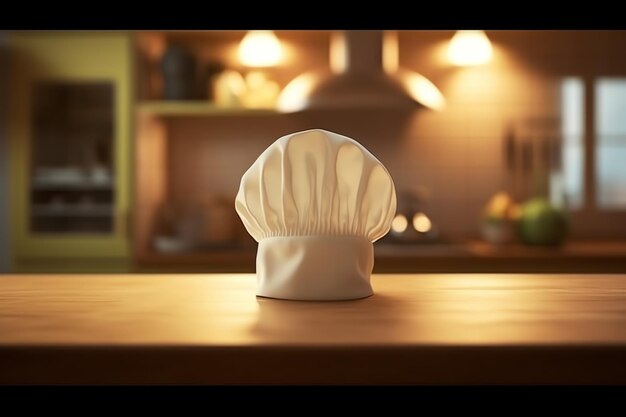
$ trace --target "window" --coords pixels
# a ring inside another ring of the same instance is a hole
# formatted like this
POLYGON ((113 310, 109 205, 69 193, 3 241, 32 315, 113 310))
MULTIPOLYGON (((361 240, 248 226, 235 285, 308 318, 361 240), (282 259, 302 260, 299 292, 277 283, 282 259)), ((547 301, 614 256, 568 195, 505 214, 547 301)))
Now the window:
POLYGON ((596 177, 596 204, 601 208, 626 208, 626 78, 600 78, 595 85, 595 117, 596 177))
MULTIPOLYGON (((583 204, 584 192, 583 188, 584 176, 584 84, 582 79, 570 77, 564 80, 561 87, 562 119, 562 190, 567 206, 576 209, 581 208, 583 204)), ((558 201, 559 196, 552 194, 552 202, 558 201)), ((554 190, 555 186, 550 188, 554 190)))
MULTIPOLYGON (((579 209, 583 207, 584 195, 584 182, 585 152, 586 146, 593 146, 595 150, 595 172, 593 176, 595 194, 593 206, 598 209, 626 209, 626 78, 599 78, 592 83, 594 90, 592 97, 595 103, 585 103, 585 86, 582 78, 569 77, 563 80, 561 86, 561 111, 562 117, 561 130, 563 142, 562 151, 562 184, 561 189, 568 207, 572 209, 579 209), (593 124, 596 128, 590 142, 585 144, 585 106, 591 106, 595 108, 593 124)), ((558 198, 553 190, 552 201, 558 198)))

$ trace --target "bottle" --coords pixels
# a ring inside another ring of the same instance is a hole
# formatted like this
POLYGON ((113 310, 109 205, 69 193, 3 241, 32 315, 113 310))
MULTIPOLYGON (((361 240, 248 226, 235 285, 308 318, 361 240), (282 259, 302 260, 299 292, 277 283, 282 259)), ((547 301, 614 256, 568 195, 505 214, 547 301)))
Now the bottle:
POLYGON ((161 67, 163 75, 164 87, 164 99, 169 100, 182 100, 195 98, 195 85, 196 65, 194 57, 183 46, 176 44, 170 44, 166 50, 161 61, 161 67))

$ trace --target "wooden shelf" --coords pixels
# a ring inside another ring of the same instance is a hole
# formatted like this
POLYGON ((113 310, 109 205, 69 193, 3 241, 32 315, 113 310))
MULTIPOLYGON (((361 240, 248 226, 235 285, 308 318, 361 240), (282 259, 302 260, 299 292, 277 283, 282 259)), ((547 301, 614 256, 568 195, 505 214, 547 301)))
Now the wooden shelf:
POLYGON ((208 101, 200 100, 191 100, 189 101, 145 101, 140 103, 138 107, 139 111, 146 114, 161 116, 220 116, 265 115, 273 115, 280 114, 277 110, 271 109, 255 109, 239 107, 233 107, 219 106, 208 101))

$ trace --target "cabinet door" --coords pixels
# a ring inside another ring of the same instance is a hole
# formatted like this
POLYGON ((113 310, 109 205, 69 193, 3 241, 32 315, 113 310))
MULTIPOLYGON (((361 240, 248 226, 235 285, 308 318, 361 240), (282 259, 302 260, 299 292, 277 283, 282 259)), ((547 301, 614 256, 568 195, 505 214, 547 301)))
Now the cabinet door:
POLYGON ((129 249, 127 225, 129 205, 129 170, 131 85, 131 41, 128 32, 34 32, 11 34, 10 39, 11 56, 10 85, 11 204, 13 260, 18 262, 34 258, 127 258, 129 249))

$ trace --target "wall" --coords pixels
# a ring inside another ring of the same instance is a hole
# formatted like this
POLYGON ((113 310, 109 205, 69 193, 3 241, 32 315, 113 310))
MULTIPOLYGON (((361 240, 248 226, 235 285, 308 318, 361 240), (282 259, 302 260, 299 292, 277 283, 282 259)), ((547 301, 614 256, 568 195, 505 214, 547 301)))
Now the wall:
POLYGON ((429 199, 428 210, 446 238, 455 239, 478 236, 480 213, 487 199, 507 185, 502 155, 502 140, 508 125, 532 117, 559 116, 559 81, 563 76, 594 74, 626 74, 626 61, 623 51, 626 46, 626 32, 567 32, 557 31, 527 32, 496 31, 488 32, 494 46, 494 59, 488 66, 469 68, 454 68, 445 62, 445 48, 453 32, 447 31, 400 32, 400 65, 425 74, 439 87, 447 101, 447 108, 440 112, 420 109, 410 113, 378 112, 307 112, 293 115, 253 116, 237 119, 236 123, 229 117, 177 119, 170 121, 169 167, 173 173, 169 186, 171 198, 178 201, 193 201, 215 193, 234 198, 241 175, 261 152, 280 135, 317 126, 357 138, 386 165, 394 178, 398 190, 426 188, 429 199))
POLYGON ((9 183, 8 174, 9 154, 7 132, 7 121, 8 105, 6 92, 8 88, 8 56, 6 42, 6 33, 0 32, 0 84, 0 91, 3 92, 0 96, 0 274, 9 270, 9 222, 8 209, 9 183))

